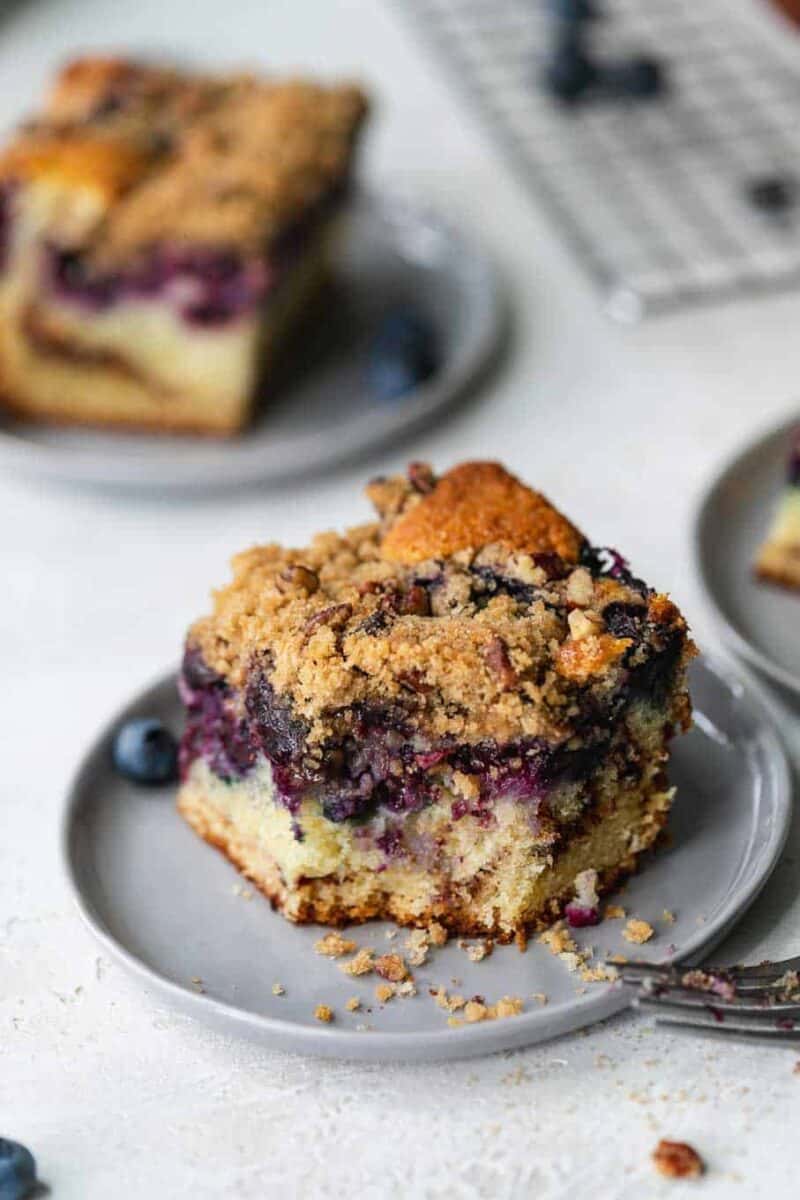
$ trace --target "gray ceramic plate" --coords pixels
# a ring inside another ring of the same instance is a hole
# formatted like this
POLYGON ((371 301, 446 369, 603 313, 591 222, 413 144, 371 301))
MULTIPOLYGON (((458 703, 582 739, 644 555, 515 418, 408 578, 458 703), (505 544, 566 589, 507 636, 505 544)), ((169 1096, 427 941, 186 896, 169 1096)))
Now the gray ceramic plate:
POLYGON ((758 669, 792 691, 800 694, 800 599, 792 593, 757 581, 751 572, 758 545, 767 532, 785 476, 790 434, 800 423, 800 417, 795 417, 739 453, 715 478, 704 497, 696 516, 694 545, 699 578, 725 638, 731 648, 758 669))
POLYGON ((331 291, 299 333, 283 378, 250 430, 234 440, 162 437, 32 425, 6 419, 0 423, 0 465, 71 482, 154 490, 209 490, 272 481, 326 468, 419 429, 459 396, 489 358, 499 338, 501 307, 497 281, 492 265, 481 249, 434 213, 409 200, 364 194, 357 198, 337 261, 331 291), (364 379, 364 353, 383 314, 395 304, 409 303, 427 314, 437 331, 443 359, 432 379, 395 403, 381 403, 370 397, 364 379))
MULTIPOLYGON (((115 776, 109 762, 113 723, 90 751, 70 793, 65 816, 64 845, 67 868, 83 916, 102 944, 156 996, 211 1024, 287 1050, 358 1059, 402 1060, 458 1057, 529 1044, 594 1022, 625 1008, 629 999, 621 985, 583 984, 536 941, 522 954, 514 947, 497 947, 490 958, 473 964, 455 942, 432 952, 427 964, 415 971, 419 994, 380 1006, 374 1000, 375 975, 352 981, 312 950, 320 929, 288 925, 257 892, 245 899, 233 867, 192 833, 175 812, 173 790, 143 791, 115 776), (525 999, 523 1016, 451 1029, 427 989, 440 984, 469 996, 480 993, 490 1002, 508 994, 525 999), (318 1003, 329 1004, 336 1012, 334 1024, 322 1025, 312 1016, 318 1003), (344 1002, 356 994, 368 1011, 349 1013, 344 1002), (548 1005, 540 1006, 532 994, 546 992, 548 1005), (271 994, 276 981, 285 986, 285 995, 271 994)), ((697 714, 695 729, 676 743, 671 777, 679 790, 671 823, 672 845, 654 854, 641 874, 629 882, 622 901, 629 913, 650 920, 658 934, 640 952, 649 959, 691 956, 714 945, 757 894, 776 862, 788 828, 790 789, 785 757, 760 699, 706 660, 695 665, 692 682, 697 714), (665 907, 677 915, 672 926, 661 919, 665 907)), ((145 692, 118 717, 155 713, 177 730, 181 721, 173 676, 145 692)), ((618 919, 575 934, 602 953, 632 952, 618 919)), ((387 925, 372 923, 351 932, 360 945, 402 949, 403 931, 392 941, 386 940, 387 925)))

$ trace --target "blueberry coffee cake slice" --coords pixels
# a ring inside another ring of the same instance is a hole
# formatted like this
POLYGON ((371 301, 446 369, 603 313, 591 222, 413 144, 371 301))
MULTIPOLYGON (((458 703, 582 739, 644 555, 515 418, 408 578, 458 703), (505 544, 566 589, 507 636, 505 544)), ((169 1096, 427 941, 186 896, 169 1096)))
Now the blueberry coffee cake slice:
POLYGON ((435 920, 462 934, 490 933, 504 939, 550 922, 574 896, 576 876, 602 890, 631 870, 666 822, 672 796, 665 772, 670 737, 691 722, 685 672, 694 649, 675 604, 634 577, 618 554, 594 548, 547 500, 493 463, 465 463, 437 478, 427 466, 413 463, 406 477, 377 479, 367 488, 380 520, 345 532, 321 534, 302 550, 263 545, 235 557, 233 582, 216 594, 213 612, 189 631, 180 685, 188 716, 181 749, 180 811, 201 836, 222 849, 290 920, 337 924, 380 916, 415 925, 435 920))
POLYGON ((786 479, 771 526, 756 558, 755 571, 759 578, 791 589, 800 590, 800 428, 794 434, 788 462, 786 479))
POLYGON ((366 111, 364 96, 352 86, 324 86, 310 81, 196 74, 119 59, 89 57, 72 62, 58 77, 41 113, 23 126, 0 156, 0 399, 13 412, 27 418, 135 426, 146 429, 229 434, 243 427, 294 316, 301 312, 323 275, 344 207, 358 132, 366 111))

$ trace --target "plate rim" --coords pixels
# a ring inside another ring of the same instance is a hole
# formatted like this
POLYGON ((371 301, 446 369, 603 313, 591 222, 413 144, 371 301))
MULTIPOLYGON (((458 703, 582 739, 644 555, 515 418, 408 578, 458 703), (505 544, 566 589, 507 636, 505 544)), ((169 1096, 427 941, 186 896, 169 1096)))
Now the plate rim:
MULTIPOLYGON (((83 449, 65 453, 63 447, 31 441, 0 425, 0 464, 33 479, 42 479, 70 486, 146 495, 161 492, 174 496, 239 490, 257 485, 268 486, 327 472, 386 447, 393 438, 407 437, 448 410, 482 374, 501 343, 508 316, 508 299, 498 262, 476 229, 444 213, 437 203, 398 185, 367 184, 357 187, 350 205, 353 216, 361 204, 390 227, 414 217, 443 234, 458 251, 461 280, 469 273, 475 282, 469 292, 480 300, 471 307, 480 317, 473 339, 456 347, 442 370, 413 390, 400 405, 375 406, 366 436, 352 438, 361 421, 353 417, 345 428, 348 436, 324 439, 328 450, 323 458, 306 455, 298 466, 280 462, 265 469, 259 464, 258 441, 252 442, 252 456, 211 462, 202 468, 182 466, 179 453, 175 457, 173 478, 162 463, 147 461, 126 438, 126 430, 85 429, 118 441, 119 453, 106 457, 104 446, 94 451, 83 449)), ((211 446, 227 447, 225 439, 207 439, 211 446)), ((300 436, 303 445, 312 443, 312 432, 300 436)), ((157 444, 160 434, 151 435, 157 444)))
POLYGON ((729 648, 750 666, 796 695, 800 695, 800 676, 782 666, 751 642, 729 617, 718 600, 703 552, 706 526, 713 505, 734 474, 741 469, 748 459, 758 457, 770 442, 789 437, 792 431, 800 425, 800 415, 796 411, 794 416, 787 416, 777 424, 773 424, 743 442, 725 458, 707 483, 695 504, 692 516, 692 554, 695 573, 702 596, 709 608, 723 640, 729 648))
MULTIPOLYGON (((610 984, 603 990, 576 997, 561 1013, 550 1010, 547 1034, 535 1036, 545 1010, 532 1010, 504 1023, 501 1037, 495 1024, 477 1024, 460 1029, 456 1040, 451 1030, 362 1032, 322 1026, 318 1028, 248 1011, 204 993, 195 993, 143 961, 111 933, 81 884, 73 850, 84 782, 98 756, 107 751, 109 740, 120 721, 175 679, 175 670, 162 674, 122 706, 89 745, 72 777, 63 805, 59 833, 60 860, 74 901, 84 924, 110 957, 143 985, 145 991, 208 1027, 223 1027, 266 1047, 292 1053, 358 1061, 451 1061, 536 1044, 596 1024, 630 1007, 633 995, 619 982, 610 984)), ((713 950, 755 900, 773 872, 788 836, 792 810, 792 783, 787 757, 769 702, 760 687, 717 658, 703 654, 696 669, 706 670, 739 698, 744 697, 758 726, 762 745, 761 795, 771 795, 772 820, 766 841, 758 852, 759 868, 743 887, 739 881, 747 865, 754 861, 751 844, 731 885, 733 891, 712 923, 701 926, 687 940, 680 956, 670 961, 688 963, 713 950)))

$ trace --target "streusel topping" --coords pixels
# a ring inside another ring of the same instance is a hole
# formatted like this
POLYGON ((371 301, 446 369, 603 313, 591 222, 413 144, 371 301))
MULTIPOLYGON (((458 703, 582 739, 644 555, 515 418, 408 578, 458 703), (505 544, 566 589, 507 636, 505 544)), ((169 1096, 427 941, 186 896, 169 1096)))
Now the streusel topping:
POLYGON ((398 707, 426 739, 470 742, 541 737, 565 742, 585 718, 588 690, 600 712, 629 672, 665 650, 675 633, 685 642, 685 621, 666 597, 653 595, 623 567, 604 575, 583 537, 549 503, 494 464, 463 464, 439 479, 423 464, 413 464, 408 476, 375 481, 368 490, 381 515, 380 522, 356 527, 341 535, 326 532, 298 551, 272 544, 254 548, 234 558, 234 581, 216 594, 213 614, 194 625, 188 644, 198 647, 207 665, 241 693, 253 671, 263 672, 271 688, 308 727, 308 743, 325 741, 335 734, 342 713, 356 706, 398 707), (419 557, 430 533, 434 554, 419 557), (443 536, 430 514, 442 513, 443 536))
POLYGON ((85 234, 91 255, 105 267, 124 262, 157 242, 228 246, 245 253, 261 251, 298 220, 346 177, 357 132, 367 109, 362 91, 352 86, 325 87, 305 80, 270 81, 249 75, 203 76, 116 59, 86 58, 71 64, 60 74, 41 119, 29 123, 0 159, 0 178, 50 178, 69 186, 88 185, 103 194, 107 207, 98 224, 85 234))

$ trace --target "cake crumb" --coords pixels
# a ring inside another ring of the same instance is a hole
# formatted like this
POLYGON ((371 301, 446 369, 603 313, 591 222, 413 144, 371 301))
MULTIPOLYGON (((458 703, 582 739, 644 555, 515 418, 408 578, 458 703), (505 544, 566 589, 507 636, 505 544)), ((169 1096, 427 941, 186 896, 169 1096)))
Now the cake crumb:
POLYGON ((627 956, 617 953, 608 956, 608 961, 613 964, 624 965, 629 961, 627 956))
POLYGON ((623 936, 627 941, 637 944, 641 944, 645 943, 653 937, 654 933, 653 927, 646 921, 640 919, 630 918, 623 932, 623 936))
POLYGON ((704 1172, 705 1166, 699 1154, 687 1143, 670 1141, 662 1139, 652 1154, 652 1159, 656 1168, 663 1176, 680 1179, 685 1178, 697 1178, 704 1172))
POLYGON ((411 931, 405 940, 404 945, 407 952, 408 962, 413 966, 421 966, 426 962, 430 944, 430 936, 428 931, 416 929, 411 931))
POLYGON ((383 978, 395 983, 404 980, 408 974, 406 965, 402 957, 396 953, 389 953, 381 956, 373 961, 373 969, 383 978))
POLYGON ((582 980, 587 983, 598 982, 612 982, 618 978, 618 972, 614 967, 610 967, 599 965, 595 967, 589 967, 585 966, 581 968, 580 975, 582 980))
POLYGON ((344 963, 340 964, 340 969, 349 976, 360 976, 369 973, 373 970, 373 950, 366 947, 359 950, 357 954, 351 959, 344 963))
POLYGON ((548 1003, 549 999, 547 993, 541 992, 536 992, 532 994, 531 998, 539 1004, 539 1005, 544 1006, 548 1003))
POLYGON ((401 996, 405 997, 409 997, 417 995, 417 989, 413 980, 409 978, 396 985, 396 993, 401 996))
POLYGON ((353 1012, 358 1011, 361 1006, 361 1000, 357 997, 350 997, 346 1002, 345 1006, 348 1011, 353 1012))
POLYGON ((204 995, 206 990, 202 978, 198 976, 193 976, 190 981, 195 991, 204 995))
POLYGON ((252 899, 254 894, 252 890, 245 885, 241 881, 237 881, 232 887, 232 893, 248 901, 252 899))
POLYGON ((431 944, 438 947, 445 945, 448 940, 448 933, 445 927, 437 921, 433 921, 428 926, 427 933, 431 944))
POLYGON ((521 929, 516 931, 514 938, 515 945, 520 953, 525 953, 527 949, 528 939, 527 932, 523 929, 521 929))
POLYGON ((464 1007, 464 1018, 467 1023, 474 1023, 485 1020, 489 1014, 489 1008, 483 1003, 476 1000, 469 1000, 464 1007))
POLYGON ((338 958, 357 950, 357 943, 344 937, 337 931, 331 931, 314 944, 314 949, 317 954, 332 958, 338 958))
POLYGON ((522 999, 516 996, 505 996, 495 1005, 496 1016, 500 1019, 506 1018, 518 1015, 523 1012, 524 1007, 522 999))
POLYGON ((377 985, 375 993, 377 1000, 381 1003, 386 1003, 394 997, 395 993, 395 987, 390 983, 384 983, 377 985))
POLYGON ((314 1017, 319 1021, 325 1023, 333 1022, 334 1016, 333 1010, 326 1004, 318 1004, 314 1011, 314 1017))
POLYGON ((662 913, 662 920, 667 924, 671 925, 675 923, 676 918, 674 912, 665 908, 662 913))
POLYGON ((494 947, 494 942, 490 939, 471 944, 464 939, 460 939, 458 943, 459 948, 465 951, 466 955, 472 962, 476 963, 491 955, 494 947))
POLYGON ((568 953, 573 953, 577 952, 577 946, 563 921, 559 921, 541 934, 538 939, 540 943, 544 945, 556 956, 568 953))
POLYGON ((604 913, 604 917, 611 920, 616 919, 625 919, 626 915, 626 910, 622 906, 615 904, 610 904, 606 906, 604 913))
POLYGON ((454 994, 449 997, 444 987, 440 987, 437 989, 431 989, 431 993, 439 1007, 451 1012, 457 1011, 465 1006, 466 1002, 463 996, 454 994))
POLYGON ((285 987, 279 982, 275 982, 272 986, 272 994, 276 996, 281 996, 285 994, 285 987))
POLYGON ((398 934, 398 929, 388 929, 385 933, 385 938, 388 940, 395 940, 398 934))
POLYGON ((447 1025, 454 1028, 460 1027, 464 1024, 462 1020, 454 1016, 450 1016, 447 1020, 447 1025))

